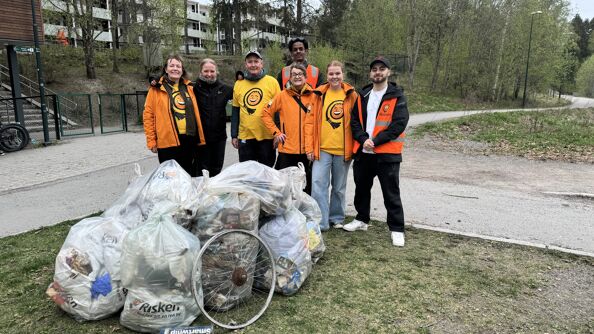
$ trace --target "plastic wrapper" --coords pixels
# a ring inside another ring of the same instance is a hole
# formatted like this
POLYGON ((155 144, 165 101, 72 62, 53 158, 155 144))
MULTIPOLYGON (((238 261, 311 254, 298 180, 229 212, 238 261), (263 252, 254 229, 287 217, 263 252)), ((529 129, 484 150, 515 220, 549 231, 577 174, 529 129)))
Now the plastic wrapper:
POLYGON ((293 205, 296 207, 299 207, 302 199, 303 194, 307 194, 303 191, 307 184, 305 168, 301 162, 299 162, 297 167, 289 167, 279 170, 279 172, 288 176, 290 181, 291 189, 291 193, 293 201, 293 205))
POLYGON ((123 286, 129 291, 126 300, 120 319, 122 325, 134 330, 144 332, 158 332, 160 328, 166 327, 185 326, 189 325, 199 314, 198 306, 192 294, 192 287, 193 261, 200 249, 200 242, 194 235, 175 223, 172 217, 174 212, 179 208, 177 204, 165 201, 157 204, 145 224, 138 227, 130 232, 124 240, 122 252, 122 269, 121 274, 123 286))
POLYGON ((318 204, 314 198, 303 192, 300 205, 298 209, 306 218, 309 241, 308 247, 310 251, 313 263, 315 263, 322 257, 326 247, 321 232, 320 225, 322 218, 322 214, 318 204))
POLYGON ((144 223, 156 204, 163 201, 168 201, 176 204, 175 218, 177 223, 187 228, 190 228, 193 204, 198 197, 199 191, 202 186, 202 180, 192 180, 191 176, 174 160, 169 160, 164 162, 150 174, 138 178, 130 184, 123 195, 117 200, 104 212, 103 216, 108 217, 119 217, 128 227, 133 228, 144 223))
POLYGON ((124 304, 125 293, 120 280, 120 263, 122 247, 122 241, 128 232, 127 228, 116 219, 101 217, 91 217, 83 220, 72 226, 61 249, 56 258, 54 280, 50 285, 46 292, 55 303, 62 309, 79 321, 102 319, 120 310, 124 304))
POLYGON ((206 192, 211 194, 230 193, 250 193, 256 196, 260 202, 261 210, 268 215, 277 215, 282 214, 292 205, 291 187, 291 183, 288 176, 276 170, 255 161, 246 161, 229 166, 216 176, 209 179, 205 187, 206 192))
POLYGON ((312 262, 310 252, 308 248, 309 240, 306 219, 304 215, 295 208, 291 208, 285 214, 262 219, 259 234, 261 238, 265 241, 270 248, 274 257, 277 276, 277 283, 274 291, 287 295, 295 294, 305 281, 312 269, 312 262))
MULTIPOLYGON (((242 268, 248 272, 254 272, 258 246, 258 242, 244 234, 228 234, 209 246, 202 256, 202 284, 205 306, 219 310, 227 310, 251 295, 253 276, 248 277, 247 281, 234 281, 229 279, 231 273, 238 268, 242 268)), ((260 209, 260 203, 257 197, 248 193, 229 193, 225 194, 211 195, 204 198, 199 207, 191 231, 200 238, 201 243, 205 243, 216 234, 222 231, 238 229, 257 232, 260 209)))

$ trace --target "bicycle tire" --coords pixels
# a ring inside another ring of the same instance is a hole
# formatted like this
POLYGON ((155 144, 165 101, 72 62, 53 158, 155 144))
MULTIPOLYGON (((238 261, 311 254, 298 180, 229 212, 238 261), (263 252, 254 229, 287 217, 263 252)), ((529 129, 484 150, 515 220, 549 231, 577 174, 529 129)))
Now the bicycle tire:
POLYGON ((4 152, 13 152, 18 151, 24 148, 28 144, 30 139, 28 131, 22 125, 16 124, 9 124, 3 125, 0 129, 0 146, 4 152))
POLYGON ((243 328, 253 323, 262 316, 269 305, 274 293, 276 282, 276 275, 273 255, 269 247, 257 234, 244 230, 226 230, 218 233, 208 240, 202 247, 194 262, 192 277, 192 289, 194 297, 202 313, 213 323, 220 327, 233 330, 243 328), (230 267, 220 266, 221 261, 234 266, 234 270, 225 270, 230 267), (243 289, 244 297, 238 298, 237 289, 243 289), (212 306, 217 303, 217 298, 223 299, 219 308, 212 306), (257 241, 257 250, 253 247, 257 241), (226 254, 225 250, 232 250, 226 254), (246 297, 245 290, 249 290, 246 297), (235 247, 239 245, 239 250, 235 247))

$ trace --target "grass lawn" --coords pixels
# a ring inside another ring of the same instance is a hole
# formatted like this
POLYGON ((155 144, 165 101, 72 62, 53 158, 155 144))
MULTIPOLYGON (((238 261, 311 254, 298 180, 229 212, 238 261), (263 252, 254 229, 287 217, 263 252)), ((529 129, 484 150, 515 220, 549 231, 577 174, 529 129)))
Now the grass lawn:
MULTIPOLYGON (((374 223, 367 232, 349 232, 333 230, 325 234, 327 250, 300 291, 292 297, 275 296, 264 316, 243 332, 248 333, 462 333, 466 332, 499 333, 592 333, 594 329, 594 259, 539 249, 439 233, 413 228, 407 228, 407 244, 404 249, 391 246, 386 223, 374 223)), ((45 290, 52 279, 55 257, 73 221, 68 221, 55 226, 0 239, 0 304, 4 310, 0 315, 0 328, 17 330, 24 333, 129 333, 119 325, 117 316, 98 322, 78 323, 64 313, 45 296, 45 290)), ((195 324, 206 324, 205 318, 200 316, 195 324)))
MULTIPOLYGON (((410 92, 405 90, 405 94, 408 100, 408 108, 410 113, 422 113, 442 111, 476 110, 495 109, 521 108, 521 99, 516 101, 510 100, 504 100, 496 103, 492 102, 485 102, 469 100, 465 100, 458 97, 432 94, 419 91, 410 92)), ((537 95, 534 99, 529 101, 527 107, 531 108, 536 107, 546 108, 547 107, 557 107, 570 104, 568 100, 542 95, 537 95)))
POLYGON ((572 109, 485 114, 479 114, 438 123, 430 123, 420 126, 414 130, 412 136, 417 139, 427 136, 435 143, 444 143, 457 150, 458 143, 471 141, 485 144, 478 149, 483 153, 510 154, 536 159, 547 159, 594 163, 594 108, 588 109, 572 109))

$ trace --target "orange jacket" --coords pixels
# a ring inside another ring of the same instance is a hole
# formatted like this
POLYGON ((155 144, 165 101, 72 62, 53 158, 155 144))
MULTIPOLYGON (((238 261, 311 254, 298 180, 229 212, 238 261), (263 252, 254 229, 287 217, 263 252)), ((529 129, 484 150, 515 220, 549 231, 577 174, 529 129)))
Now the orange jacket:
POLYGON ((290 88, 283 90, 270 101, 263 110, 261 115, 263 123, 272 135, 276 137, 282 133, 286 135, 285 143, 279 144, 278 151, 283 153, 294 154, 305 154, 305 139, 304 128, 306 116, 317 101, 317 97, 313 92, 310 86, 306 84, 300 94, 290 88), (280 124, 280 130, 274 122, 274 115, 279 112, 280 124), (297 102, 295 98, 299 99, 307 110, 305 111, 297 102))
MULTIPOLYGON (((314 93, 319 97, 315 107, 308 115, 305 126, 306 142, 306 152, 313 152, 316 160, 319 160, 320 154, 320 140, 323 118, 323 106, 326 93, 330 86, 326 83, 317 88, 314 93)), ((343 105, 343 131, 345 147, 344 148, 344 157, 345 161, 349 161, 352 157, 353 138, 350 125, 351 121, 351 111, 355 105, 358 95, 354 88, 347 83, 342 82, 342 88, 346 96, 343 105)))
MULTIPOLYGON (((143 122, 148 149, 157 148, 163 148, 179 146, 180 143, 170 106, 169 95, 163 85, 163 78, 161 78, 159 88, 155 87, 150 87, 145 103, 145 107, 143 115, 143 122)), ((194 91, 189 80, 183 80, 187 87, 187 91, 192 101, 195 117, 197 122, 198 138, 198 145, 205 145, 204 135, 198 107, 194 91)))

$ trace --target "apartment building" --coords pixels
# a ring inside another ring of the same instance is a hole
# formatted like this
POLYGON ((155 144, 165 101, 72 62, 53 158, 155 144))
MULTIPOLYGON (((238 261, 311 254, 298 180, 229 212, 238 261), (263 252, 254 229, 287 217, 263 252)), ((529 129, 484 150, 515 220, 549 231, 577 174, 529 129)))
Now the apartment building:
MULTIPOLYGON (((212 26, 211 9, 210 2, 205 0, 187 0, 187 37, 185 42, 190 52, 202 52, 208 50, 220 53, 230 51, 232 46, 226 45, 225 32, 220 26, 212 26)), ((60 30, 66 32, 71 43, 75 46, 79 44, 73 31, 76 27, 76 21, 69 30, 67 17, 59 13, 67 12, 67 6, 63 1, 55 0, 42 0, 44 10, 52 13, 44 16, 44 31, 48 41, 56 38, 60 30)), ((242 41, 249 43, 250 48, 262 48, 271 41, 279 42, 283 39, 280 33, 281 19, 276 17, 267 18, 268 25, 264 31, 250 27, 245 27, 241 33, 242 41)), ((108 48, 114 47, 111 32, 113 19, 111 14, 110 1, 106 0, 95 0, 92 12, 97 22, 96 41, 108 48)), ((137 17, 138 21, 142 21, 142 14, 138 12, 137 17)), ((185 29, 180 29, 180 35, 185 37, 185 29)), ((186 45, 182 45, 181 51, 185 51, 186 45)), ((121 36, 121 29, 118 28, 118 36, 121 36)), ((117 20, 121 25, 121 15, 117 20)), ((139 43, 142 43, 142 38, 139 38, 139 43)))

